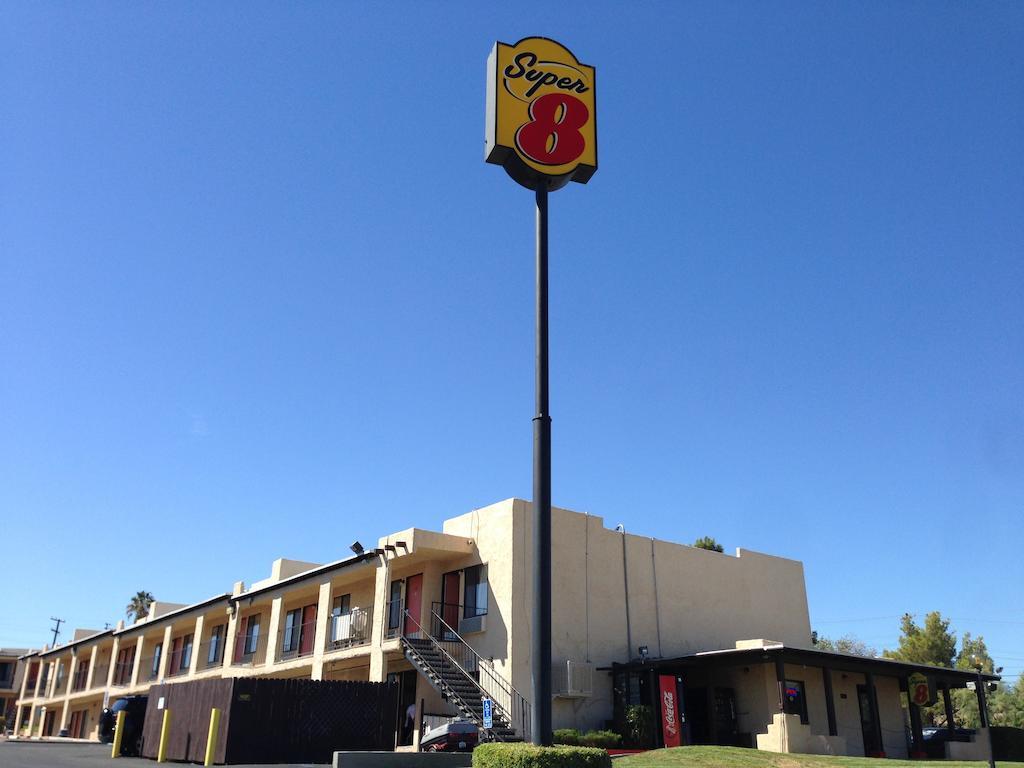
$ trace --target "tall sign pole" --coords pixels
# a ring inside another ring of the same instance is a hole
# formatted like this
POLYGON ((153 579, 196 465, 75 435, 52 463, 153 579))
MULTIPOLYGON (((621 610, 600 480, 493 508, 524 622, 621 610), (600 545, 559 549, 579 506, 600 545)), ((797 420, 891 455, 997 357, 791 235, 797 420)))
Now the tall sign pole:
POLYGON ((595 69, 578 61, 569 49, 548 38, 530 37, 511 45, 496 43, 488 59, 487 106, 485 161, 503 166, 514 180, 534 192, 536 204, 536 411, 533 421, 533 508, 534 512, 533 559, 533 606, 531 648, 532 694, 530 740, 539 746, 552 744, 551 590, 551 421, 549 403, 548 267, 548 194, 572 181, 586 183, 597 169, 595 69))
POLYGON ((548 277, 548 188, 541 182, 536 189, 536 414, 533 420, 533 516, 534 520, 533 543, 533 605, 531 649, 533 688, 533 703, 531 711, 531 729, 533 744, 551 745, 551 702, 552 698, 551 671, 551 421, 549 407, 548 277))

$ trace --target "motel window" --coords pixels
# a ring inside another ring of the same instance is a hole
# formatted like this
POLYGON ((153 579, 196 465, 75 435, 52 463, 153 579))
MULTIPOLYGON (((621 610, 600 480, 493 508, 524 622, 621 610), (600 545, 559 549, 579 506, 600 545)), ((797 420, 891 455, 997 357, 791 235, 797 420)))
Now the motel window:
POLYGON ((159 674, 160 663, 162 652, 162 643, 157 643, 154 649, 154 654, 152 659, 152 663, 150 673, 151 678, 155 678, 159 674))
POLYGON ((488 610, 487 597, 488 590, 486 565, 478 565, 465 569, 464 575, 464 618, 472 618, 478 616, 486 615, 488 610))
POLYGON ((390 586, 390 593, 388 621, 389 632, 397 630, 401 623, 401 611, 402 580, 393 580, 390 586))
POLYGON ((298 649, 299 642, 299 631, 301 624, 301 609, 295 609, 287 612, 286 616, 283 643, 283 652, 290 652, 298 649))
POLYGON ((330 631, 332 642, 343 638, 335 637, 336 619, 342 616, 349 615, 351 611, 351 594, 336 596, 333 600, 332 605, 330 631))
POLYGON ((213 628, 210 635, 207 664, 211 665, 222 661, 223 646, 223 642, 225 631, 224 625, 218 625, 213 628))
POLYGON ((260 614, 256 614, 249 617, 247 621, 244 648, 244 653, 248 655, 256 652, 259 637, 261 616, 260 614))
POLYGON ((179 668, 181 671, 185 671, 189 669, 191 662, 191 657, 193 646, 193 634, 189 634, 184 637, 182 645, 182 650, 180 656, 180 664, 179 668))
POLYGON ((791 680, 786 680, 784 684, 784 713, 799 715, 802 724, 808 724, 807 705, 803 681, 791 680))
POLYGON ((332 617, 335 617, 349 614, 351 610, 350 606, 351 602, 351 594, 345 594, 334 598, 332 606, 332 617))

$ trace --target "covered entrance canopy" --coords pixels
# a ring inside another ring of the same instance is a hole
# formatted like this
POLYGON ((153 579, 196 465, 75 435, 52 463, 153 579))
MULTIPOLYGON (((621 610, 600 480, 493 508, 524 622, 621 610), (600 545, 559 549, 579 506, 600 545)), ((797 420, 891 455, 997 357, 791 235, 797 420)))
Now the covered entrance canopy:
MULTIPOLYGON (((943 701, 947 722, 954 720, 949 691, 979 680, 975 672, 796 647, 763 640, 739 641, 736 648, 702 652, 669 659, 652 659, 612 665, 616 724, 628 731, 632 709, 638 705, 651 707, 654 721, 650 741, 655 745, 664 746, 661 724, 662 708, 659 692, 675 678, 678 706, 685 719, 683 723, 684 743, 735 745, 783 751, 897 756, 924 750, 919 706, 909 705, 912 744, 908 746, 900 693, 912 688, 922 702, 943 701)), ((975 687, 984 714, 984 685, 975 687)), ((981 675, 985 682, 1000 679, 994 675, 981 675)))

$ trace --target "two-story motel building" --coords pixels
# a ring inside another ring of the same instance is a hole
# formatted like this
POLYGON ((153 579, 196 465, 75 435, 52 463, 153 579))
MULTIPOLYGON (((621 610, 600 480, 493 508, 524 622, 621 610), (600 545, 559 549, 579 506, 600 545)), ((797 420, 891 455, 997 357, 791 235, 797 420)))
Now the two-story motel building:
MULTIPOLYGON (((69 643, 27 655, 14 732, 29 737, 57 735, 95 739, 101 707, 121 695, 145 693, 153 683, 223 676, 258 676, 326 680, 399 681, 405 706, 414 704, 417 716, 405 741, 417 744, 424 715, 479 714, 479 701, 469 702, 430 669, 437 652, 468 660, 472 681, 506 710, 508 731, 522 736, 531 683, 530 657, 532 514, 529 502, 511 499, 445 521, 441 532, 412 528, 379 539, 378 547, 326 565, 278 559, 269 578, 188 606, 155 602, 146 618, 105 631, 79 630, 69 643)), ((740 549, 732 556, 611 530, 596 516, 557 509, 553 513, 553 611, 552 656, 555 667, 554 727, 593 729, 619 722, 630 705, 658 705, 655 678, 665 674, 677 676, 690 742, 741 744, 774 750, 906 756, 908 751, 900 694, 915 666, 813 650, 802 563, 740 549)), ((939 690, 964 686, 970 674, 925 668, 939 690)))

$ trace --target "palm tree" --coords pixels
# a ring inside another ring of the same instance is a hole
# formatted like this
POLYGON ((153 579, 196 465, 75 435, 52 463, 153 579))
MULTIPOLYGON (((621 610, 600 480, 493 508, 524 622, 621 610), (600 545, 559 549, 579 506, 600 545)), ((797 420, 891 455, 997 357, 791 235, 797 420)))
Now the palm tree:
POLYGON ((126 607, 126 615, 136 621, 144 617, 148 614, 150 605, 154 600, 153 595, 147 591, 138 591, 131 599, 129 603, 126 607))

